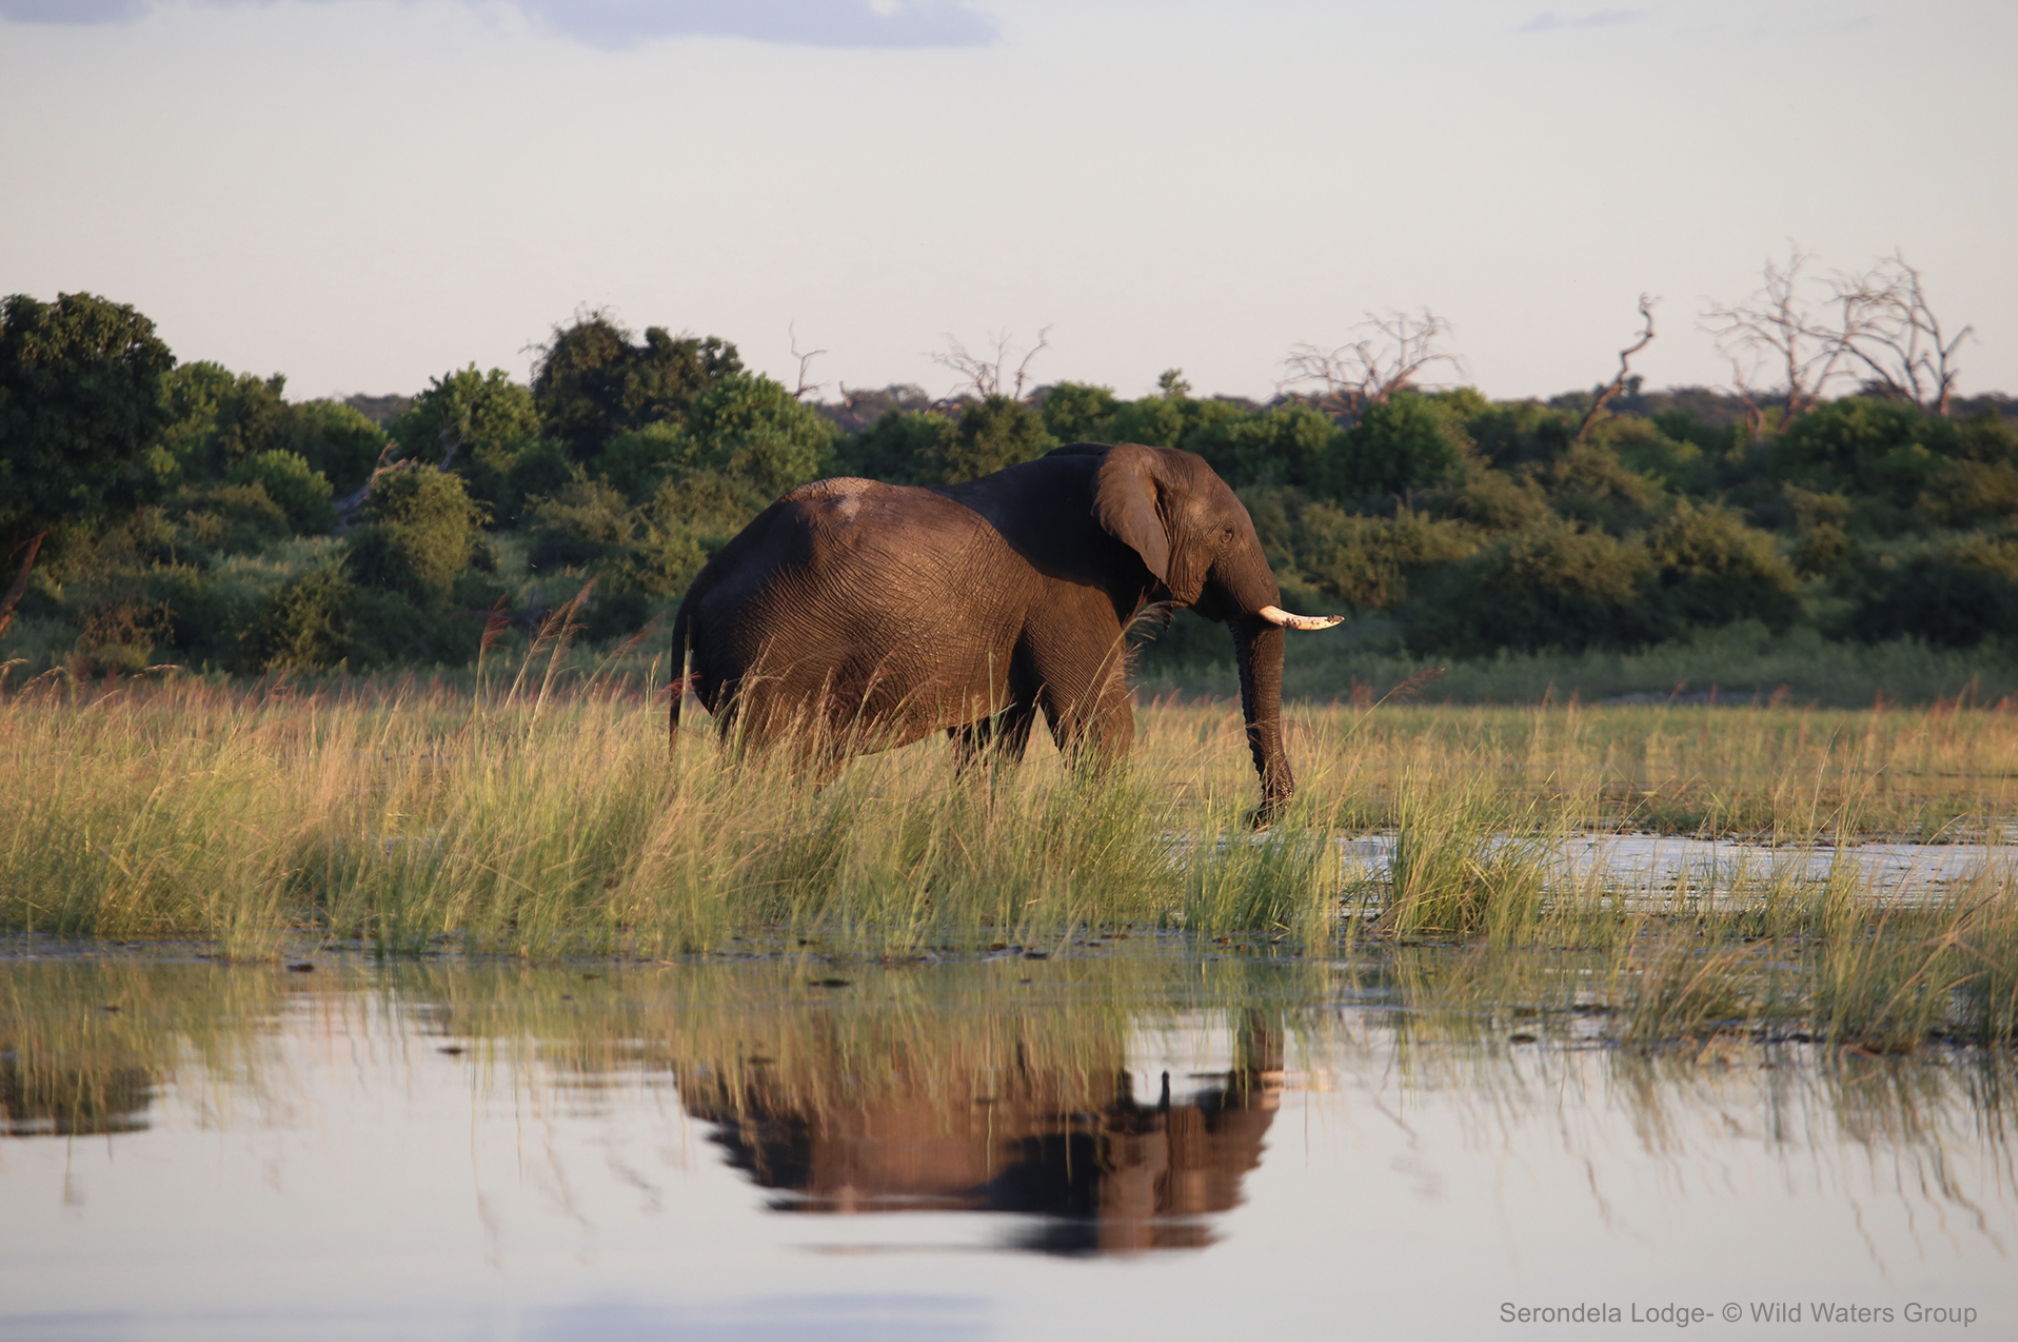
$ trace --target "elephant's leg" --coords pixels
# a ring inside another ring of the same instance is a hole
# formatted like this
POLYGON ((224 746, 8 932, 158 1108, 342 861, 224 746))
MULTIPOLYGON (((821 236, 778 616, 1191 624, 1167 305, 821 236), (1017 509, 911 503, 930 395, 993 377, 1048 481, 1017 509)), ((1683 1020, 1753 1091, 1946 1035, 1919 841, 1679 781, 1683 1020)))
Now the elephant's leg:
POLYGON ((985 760, 992 764, 1014 765, 1021 762, 1025 754, 1036 711, 1035 705, 1028 702, 1016 702, 996 713, 975 722, 949 728, 948 735, 953 743, 957 772, 963 775, 978 762, 985 760))
POLYGON ((1046 683, 1043 704, 1048 725, 1060 750, 1075 766, 1084 764, 1103 771, 1125 760, 1132 747, 1134 731, 1131 697, 1118 663, 1094 666, 1081 676, 1046 683))

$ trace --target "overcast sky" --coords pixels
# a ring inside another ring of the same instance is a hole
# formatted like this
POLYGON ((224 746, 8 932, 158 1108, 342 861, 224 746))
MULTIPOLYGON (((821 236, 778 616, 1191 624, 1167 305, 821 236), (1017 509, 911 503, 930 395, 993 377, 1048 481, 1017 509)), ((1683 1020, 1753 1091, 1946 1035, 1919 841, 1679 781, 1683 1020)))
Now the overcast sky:
POLYGON ((2018 267, 2011 240, 2018 193, 2018 5, 1999 0, 1603 0, 1587 3, 1038 0, 0 0, 0 293, 93 290, 150 314, 179 357, 287 375, 292 396, 408 390, 469 361, 527 376, 532 346, 584 304, 628 322, 730 337, 752 365, 790 379, 792 325, 822 381, 953 385, 927 356, 951 333, 975 346, 992 330, 1052 340, 1032 371, 1142 393, 1174 365, 1201 391, 1270 395, 1295 342, 1343 343, 1366 312, 1427 306, 1450 321, 1470 379, 1494 396, 1549 394, 1609 377, 1643 291, 1660 296, 1660 336, 1637 365, 1654 386, 1728 377, 1698 319, 1706 300, 1744 298, 1765 260, 1797 240, 1827 268, 1860 268, 1898 247, 1923 271, 1942 317, 1981 333, 1963 355, 1964 390, 2018 389, 2018 267))

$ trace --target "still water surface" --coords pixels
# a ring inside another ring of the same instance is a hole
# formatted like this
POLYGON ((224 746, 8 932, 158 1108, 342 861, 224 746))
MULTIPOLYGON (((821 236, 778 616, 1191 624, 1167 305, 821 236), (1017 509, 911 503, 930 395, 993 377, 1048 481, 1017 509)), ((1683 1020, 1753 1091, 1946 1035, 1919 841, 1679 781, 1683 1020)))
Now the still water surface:
POLYGON ((1197 955, 1138 943, 1060 955, 892 965, 776 958, 649 966, 390 965, 318 958, 315 971, 22 951, 0 961, 0 1338, 924 1338, 1653 1336, 1678 1332, 1672 1309, 1706 1311, 1690 1330, 1722 1337, 1785 1337, 1794 1315, 1813 1336, 2011 1336, 2018 1327, 2018 1190, 2010 1058, 1940 1051, 1889 1061, 1732 1040, 1647 1055, 1605 1047, 1589 1017, 1432 1012, 1376 966, 1197 955), (1509 1310, 1580 1306, 1620 1312, 1616 1323, 1504 1322, 1509 1310), (1892 1311, 1849 1332, 1812 1321, 1817 1304, 1892 1311), (1970 1325, 1908 1320, 1913 1307, 1975 1312, 1970 1325))

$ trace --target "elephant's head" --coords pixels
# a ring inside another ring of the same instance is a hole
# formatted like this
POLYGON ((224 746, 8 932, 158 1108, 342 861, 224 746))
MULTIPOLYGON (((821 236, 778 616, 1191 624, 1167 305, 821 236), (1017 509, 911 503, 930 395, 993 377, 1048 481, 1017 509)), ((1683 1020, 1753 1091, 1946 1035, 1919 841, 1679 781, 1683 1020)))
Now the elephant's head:
POLYGON ((1101 527, 1133 549, 1173 602, 1193 608, 1207 618, 1228 624, 1234 636, 1248 738, 1261 781, 1262 802, 1255 821, 1266 824, 1290 797, 1295 782, 1284 752, 1280 716, 1284 629, 1322 629, 1341 623, 1342 616, 1311 617, 1292 615, 1280 608, 1280 591, 1244 505, 1200 456, 1177 450, 1125 444, 1110 448, 1096 475, 1094 510, 1101 527))

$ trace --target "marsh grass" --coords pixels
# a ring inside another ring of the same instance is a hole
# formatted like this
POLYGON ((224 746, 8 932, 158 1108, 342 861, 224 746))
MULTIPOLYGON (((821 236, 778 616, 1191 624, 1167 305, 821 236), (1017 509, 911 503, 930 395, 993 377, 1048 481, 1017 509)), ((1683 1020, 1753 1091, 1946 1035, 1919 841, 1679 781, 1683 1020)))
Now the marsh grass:
POLYGON ((1638 1047, 1744 1030, 1887 1053, 1933 1038, 2006 1044, 2018 1036, 2018 887, 1999 869, 1919 901, 1880 900, 1856 872, 1854 839, 1870 833, 2002 838, 2013 812, 2018 723, 2008 712, 1951 704, 1923 711, 1375 707, 1292 710, 1287 727, 1302 786, 1290 817, 1260 836, 1246 825, 1255 785, 1236 708, 1222 703, 1146 706, 1132 767, 1104 776, 1068 769, 1042 745, 1020 769, 959 769, 943 740, 864 757, 823 776, 793 764, 804 752, 740 751, 692 719, 667 758, 663 688, 649 679, 559 675, 553 652, 463 684, 403 681, 235 687, 191 679, 94 689, 51 682, 0 698, 0 928, 90 938, 197 938, 233 959, 267 960, 300 945, 360 946, 384 955, 660 956, 751 951, 878 957, 1015 949, 1064 951, 1087 937, 1160 930, 1261 951, 1391 959, 1421 1000, 1489 1014, 1512 1002, 1571 1021, 1602 1013, 1606 1037, 1638 1047), (1819 883, 1765 870, 1714 888, 1625 893, 1560 861, 1570 835, 1631 825, 1838 847, 1830 877, 1819 883), (1337 838, 1376 828, 1396 835, 1390 881, 1348 867, 1337 838))
POLYGON ((1332 900, 1329 848, 1310 826, 1288 825, 1256 847, 1230 798, 1199 796, 1189 817, 1177 796, 1184 759, 1154 760, 1113 778, 1066 770, 1047 752, 1020 770, 959 772, 943 742, 860 759, 819 786, 793 763, 806 752, 725 750, 706 729, 683 732, 669 763, 660 708, 635 684, 579 685, 564 695, 530 677, 474 695, 411 683, 353 695, 230 692, 197 684, 84 696, 50 691, 0 700, 0 756, 17 785, 0 798, 0 919, 9 929, 88 937, 198 937, 234 958, 271 958, 290 937, 358 942, 392 955, 450 948, 476 953, 664 955, 725 948, 740 939, 807 940, 877 952, 1058 941, 1081 929, 1182 924, 1322 933, 1332 900), (1193 868, 1174 858, 1169 832, 1202 813, 1219 829, 1201 837, 1225 856, 1193 868))

